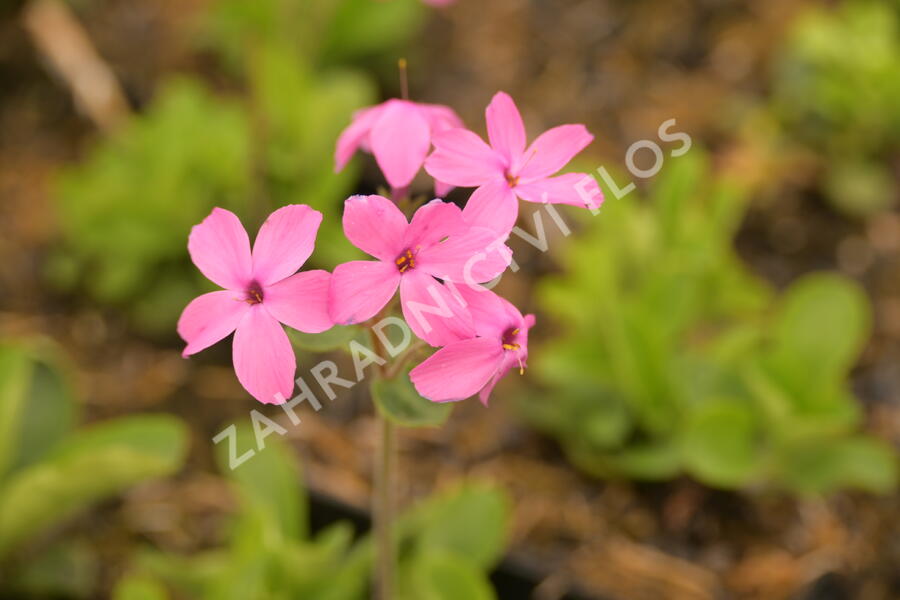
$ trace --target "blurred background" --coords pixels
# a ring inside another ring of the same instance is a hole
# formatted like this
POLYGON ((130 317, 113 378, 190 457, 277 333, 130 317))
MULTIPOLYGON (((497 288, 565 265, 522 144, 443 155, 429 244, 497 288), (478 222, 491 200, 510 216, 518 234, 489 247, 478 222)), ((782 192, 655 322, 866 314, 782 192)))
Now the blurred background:
MULTIPOLYGON (((343 392, 294 428, 277 407, 259 407, 234 378, 228 342, 184 361, 174 324, 187 301, 210 286, 192 266, 185 248, 188 230, 217 205, 237 212, 251 233, 279 205, 304 202, 326 213, 312 264, 325 269, 356 255, 339 228, 342 202, 351 193, 372 193, 383 183, 371 157, 359 156, 340 174, 333 173, 333 143, 356 109, 399 95, 397 59, 408 58, 411 99, 449 105, 477 132, 484 134, 483 109, 498 89, 513 95, 531 136, 559 123, 584 122, 597 139, 570 168, 590 172, 603 165, 621 186, 634 180, 637 190, 607 202, 597 216, 567 206, 559 210, 574 234, 565 237, 547 221, 548 253, 513 237, 520 272, 506 275, 498 289, 524 311, 537 313, 528 371, 502 381, 488 410, 472 400, 456 406, 440 427, 409 427, 400 434, 401 597, 413 599, 900 598, 897 454, 900 430, 900 6, 895 0, 494 0, 435 7, 416 0, 5 0, 0 15, 0 598, 350 599, 366 597, 373 552, 367 532, 375 421, 365 385, 343 392), (242 450, 253 447, 246 430, 254 407, 289 429, 238 471, 227 470, 227 449, 211 437, 236 422, 242 450), (642 138, 658 143, 666 156, 661 173, 644 181, 625 170, 626 149, 642 138), (678 157, 656 131, 669 118, 693 139, 690 151, 678 157)), ((293 336, 301 374, 325 356, 349 369, 343 347, 351 333, 293 336)), ((435 416, 411 412, 411 424, 433 425, 435 416)))

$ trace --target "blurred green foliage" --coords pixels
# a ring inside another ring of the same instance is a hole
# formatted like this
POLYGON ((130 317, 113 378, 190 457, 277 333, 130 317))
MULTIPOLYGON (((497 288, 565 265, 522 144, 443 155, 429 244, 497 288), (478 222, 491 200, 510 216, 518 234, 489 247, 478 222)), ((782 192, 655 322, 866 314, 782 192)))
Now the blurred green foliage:
POLYGON ((374 379, 370 385, 370 394, 380 415, 396 424, 407 427, 440 426, 447 420, 453 407, 453 403, 440 403, 432 402, 420 396, 410 380, 407 368, 392 379, 374 379))
POLYGON ((837 6, 820 6, 809 9, 793 25, 775 63, 771 109, 783 128, 781 144, 788 149, 798 145, 820 157, 823 193, 835 207, 850 215, 866 216, 891 206, 896 198, 897 179, 892 167, 900 154, 900 3, 875 0, 847 0, 837 6))
POLYGON ((711 177, 702 153, 697 150, 672 162, 656 180, 648 204, 630 197, 608 202, 581 234, 565 241, 559 256, 565 274, 544 281, 539 290, 540 306, 556 320, 559 336, 533 349, 532 366, 546 389, 523 402, 526 416, 558 439, 575 465, 599 476, 624 476, 642 479, 668 479, 685 472, 711 486, 731 488, 759 485, 807 493, 854 487, 881 493, 892 489, 897 478, 895 455, 885 443, 859 433, 860 408, 849 387, 848 374, 869 334, 870 311, 865 295, 854 282, 830 273, 805 276, 779 295, 743 267, 732 249, 732 240, 743 213, 743 192, 728 181, 711 177))
POLYGON ((76 541, 46 542, 46 534, 91 504, 120 493, 145 480, 170 474, 181 467, 186 450, 187 435, 182 423, 171 417, 145 415, 111 420, 76 430, 77 408, 69 379, 56 350, 46 342, 35 340, 13 341, 0 341, 0 593, 24 593, 87 597, 96 583, 92 576, 93 557, 90 551, 76 541), (40 552, 30 560, 25 560, 15 551, 40 552))
POLYGON ((167 83, 146 113, 132 120, 124 130, 100 143, 82 164, 67 169, 60 177, 57 199, 64 244, 48 266, 53 282, 66 289, 84 289, 95 301, 130 307, 139 326, 151 331, 171 326, 182 305, 196 293, 198 281, 186 260, 186 239, 191 226, 199 222, 217 204, 246 215, 250 188, 249 167, 250 148, 248 119, 237 103, 216 98, 195 81, 181 79, 167 83))
MULTIPOLYGON (((190 598, 223 600, 248 598, 326 600, 366 599, 375 551, 368 535, 355 542, 352 527, 340 521, 313 537, 309 535, 307 502, 299 466, 290 447, 277 437, 267 437, 264 450, 232 471, 228 469, 227 448, 219 447, 218 463, 239 498, 239 511, 234 517, 226 546, 190 556, 168 554, 147 549, 134 564, 131 573, 120 582, 113 597, 117 600, 140 600, 144 598, 166 598, 164 585, 190 598)), ((501 556, 505 543, 508 503, 504 496, 491 487, 471 483, 434 496, 401 515, 396 525, 399 553, 398 600, 490 599, 495 597, 485 573, 501 556)), ((250 429, 238 430, 239 447, 253 445, 250 429)))
POLYGON ((221 57, 242 96, 231 98, 211 91, 197 78, 184 76, 163 83, 150 105, 121 130, 99 142, 82 162, 67 169, 60 175, 57 193, 63 241, 46 266, 49 279, 61 290, 85 293, 94 301, 116 306, 128 312, 135 326, 146 333, 170 333, 182 308, 194 295, 211 288, 190 265, 185 250, 188 231, 217 205, 239 214, 251 235, 269 212, 289 203, 305 203, 325 213, 312 263, 325 269, 359 254, 342 235, 340 218, 342 202, 354 189, 359 171, 353 163, 338 175, 333 168, 334 143, 356 109, 375 102, 375 84, 353 65, 388 56, 414 32, 424 10, 417 0, 396 0, 388 3, 371 0, 264 0, 257 2, 220 0, 211 4, 198 26, 198 40, 221 57), (378 35, 357 35, 362 28, 378 35))
POLYGON ((201 26, 200 45, 212 48, 223 56, 233 68, 241 69, 250 47, 273 42, 291 46, 313 65, 329 65, 364 64, 371 68, 386 67, 395 73, 396 55, 423 24, 427 9, 420 0, 296 0, 259 0, 253 3, 242 0, 218 0, 201 26))

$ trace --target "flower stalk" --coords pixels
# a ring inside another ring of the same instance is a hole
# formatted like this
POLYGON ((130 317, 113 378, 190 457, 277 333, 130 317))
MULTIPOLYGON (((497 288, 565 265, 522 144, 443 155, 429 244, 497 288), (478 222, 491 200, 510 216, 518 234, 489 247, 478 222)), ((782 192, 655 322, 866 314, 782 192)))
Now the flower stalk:
MULTIPOLYGON (((375 599, 380 600, 391 600, 393 596, 396 555, 393 527, 395 503, 394 494, 394 475, 396 460, 396 429, 394 424, 376 408, 375 413, 378 424, 378 432, 376 454, 376 462, 374 470, 374 491, 372 499, 372 512, 376 554, 375 577, 375 599)), ((377 355, 382 355, 382 344, 372 328, 369 331, 372 348, 377 355)), ((387 378, 388 372, 382 365, 376 371, 376 377, 387 378)))
POLYGON ((394 495, 394 476, 396 461, 396 427, 387 417, 379 416, 380 425, 378 442, 379 447, 375 477, 375 490, 373 511, 375 523, 376 551, 376 579, 377 599, 382 600, 391 600, 393 596, 396 555, 393 527, 395 502, 394 495))

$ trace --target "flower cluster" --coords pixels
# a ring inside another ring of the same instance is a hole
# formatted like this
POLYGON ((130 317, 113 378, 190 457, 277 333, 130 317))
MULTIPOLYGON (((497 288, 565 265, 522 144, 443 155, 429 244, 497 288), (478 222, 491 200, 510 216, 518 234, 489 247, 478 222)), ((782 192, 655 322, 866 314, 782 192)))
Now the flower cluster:
POLYGON ((438 198, 419 207, 409 219, 393 201, 379 195, 351 196, 344 204, 343 229, 349 241, 374 259, 339 264, 332 273, 319 270, 297 272, 311 254, 322 215, 306 205, 290 205, 273 212, 260 229, 251 251, 248 235, 235 215, 218 207, 191 232, 187 246, 194 264, 208 279, 225 289, 199 296, 184 309, 177 330, 186 343, 184 357, 199 352, 234 332, 233 361, 236 374, 243 387, 262 403, 281 403, 291 395, 296 364, 293 351, 282 324, 307 333, 319 333, 334 326, 362 323, 385 311, 397 294, 402 313, 414 335, 438 350, 410 371, 410 379, 421 395, 435 402, 458 401, 477 394, 485 405, 494 386, 512 367, 524 371, 528 354, 528 333, 536 320, 482 285, 504 273, 513 256, 506 242, 518 216, 518 200, 597 207, 603 198, 595 182, 585 190, 583 173, 554 175, 593 140, 583 125, 565 125, 549 129, 527 146, 523 121, 511 97, 500 91, 485 110, 489 144, 464 127, 459 117, 448 107, 394 99, 358 112, 336 143, 335 162, 340 171, 359 148, 373 155, 396 198, 405 197, 414 178, 423 168, 434 179, 435 193, 441 198, 454 186, 476 188, 463 208, 438 198))

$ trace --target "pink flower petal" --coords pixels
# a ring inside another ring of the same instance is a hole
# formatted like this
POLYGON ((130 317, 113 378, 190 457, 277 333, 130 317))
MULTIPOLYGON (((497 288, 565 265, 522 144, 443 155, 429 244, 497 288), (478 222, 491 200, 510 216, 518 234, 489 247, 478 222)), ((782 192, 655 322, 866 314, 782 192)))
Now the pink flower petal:
POLYGON ((503 158, 474 133, 465 129, 459 128, 445 131, 434 135, 433 142, 436 149, 425 162, 425 170, 435 179, 458 186, 475 187, 504 177, 505 166, 503 158))
POLYGON ((455 187, 455 186, 435 180, 434 185, 434 191, 436 198, 445 198, 455 187))
POLYGON ((243 290, 250 281, 252 274, 252 265, 249 241, 247 234, 236 215, 229 211, 221 208, 214 208, 209 216, 191 230, 188 241, 188 249, 193 262, 207 278, 222 287, 228 289, 243 290))
POLYGON ((435 199, 417 209, 402 240, 401 249, 410 249, 425 248, 437 243, 443 239, 466 229, 462 216, 462 212, 456 204, 435 199))
POLYGON ((545 132, 537 138, 525 152, 515 170, 522 183, 528 183, 551 175, 559 171, 578 153, 591 143, 593 137, 582 124, 574 124, 555 127, 545 132))
POLYGON ((275 318, 271 316, 261 303, 250 307, 238 326, 235 333, 233 345, 233 362, 236 374, 243 387, 261 403, 281 403, 290 398, 293 390, 296 365, 294 353, 288 338, 282 327, 275 318))
POLYGON ((322 220, 322 214, 306 205, 288 205, 273 212, 262 225, 255 241, 252 254, 253 276, 262 286, 273 284, 296 272, 310 256, 314 248, 317 232, 322 220))
POLYGON ((430 148, 431 136, 429 125, 418 108, 411 103, 403 101, 389 101, 372 129, 370 136, 371 149, 382 172, 392 188, 400 188, 408 186, 421 167, 430 148))
POLYGON ((464 127, 464 124, 457 114, 450 108, 446 106, 437 104, 427 104, 423 103, 418 105, 429 123, 431 129, 432 135, 450 129, 464 127))
POLYGON ((535 321, 534 315, 528 315, 523 318, 520 312, 509 302, 498 296, 505 306, 505 311, 509 319, 516 324, 513 326, 519 330, 514 337, 514 343, 519 345, 519 350, 505 350, 503 358, 497 372, 479 394, 481 402, 487 406, 490 395, 495 385, 513 368, 523 370, 527 367, 528 349, 528 334, 535 321))
POLYGON ((508 165, 515 164, 525 149, 526 137, 524 125, 519 112, 512 98, 504 92, 497 92, 486 109, 485 114, 489 139, 492 147, 505 157, 508 165))
POLYGON ((308 333, 318 333, 330 329, 333 325, 328 313, 328 298, 331 274, 323 270, 303 271, 263 289, 264 299, 263 304, 272 316, 282 323, 300 331, 308 333))
POLYGON ((229 290, 222 290, 201 295, 190 302, 183 311, 177 323, 177 332, 187 344, 182 354, 185 357, 196 353, 223 339, 235 330, 245 313, 251 308, 245 301, 241 293, 229 290))
POLYGON ((512 353, 506 352, 501 361, 500 365, 495 373, 484 387, 479 391, 479 400, 484 406, 488 406, 489 402, 489 398, 495 386, 516 364, 516 358, 512 353))
POLYGON ((511 261, 512 253, 504 243, 506 237, 486 228, 473 227, 464 233, 450 236, 447 240, 422 249, 416 257, 416 268, 436 277, 456 282, 471 283, 483 283, 494 279, 508 267, 511 261))
POLYGON ((433 346, 441 346, 463 339, 473 337, 475 333, 471 317, 455 296, 442 284, 426 273, 414 268, 403 275, 400 285, 401 306, 404 318, 411 329, 420 339, 433 346))
POLYGON ((485 338, 474 338, 452 343, 441 349, 410 371, 410 378, 419 394, 434 402, 460 401, 474 395, 483 388, 497 371, 503 358, 503 350, 496 340, 485 338))
POLYGON ((518 323, 516 319, 511 319, 508 313, 507 301, 495 293, 480 286, 472 286, 463 284, 457 286, 456 291, 463 299, 467 309, 471 314, 477 335, 483 337, 491 337, 501 343, 503 334, 511 327, 518 323))
POLYGON ((337 266, 332 274, 328 300, 330 318, 335 324, 344 325, 365 321, 376 315, 388 302, 396 291, 400 283, 401 275, 393 262, 371 261, 351 261, 337 266))
POLYGON ((595 209, 603 203, 604 197, 594 178, 584 173, 569 173, 529 183, 516 186, 515 193, 525 201, 541 203, 564 204, 595 209), (590 180, 584 185, 586 176, 590 180))
POLYGON ((505 180, 500 180, 485 184, 474 191, 467 202, 463 210, 463 217, 470 225, 483 227, 491 229, 500 235, 508 236, 515 224, 518 214, 518 202, 513 191, 505 180))
POLYGON ((406 218, 393 202, 381 196, 375 195, 364 196, 358 195, 346 199, 343 220, 343 227, 346 236, 354 245, 369 254, 384 261, 393 262, 404 249, 402 244, 404 235, 408 227, 406 218))
POLYGON ((335 159, 335 171, 341 171, 362 143, 370 131, 372 126, 380 115, 383 107, 379 105, 358 111, 354 116, 351 123, 340 135, 336 144, 335 159))

